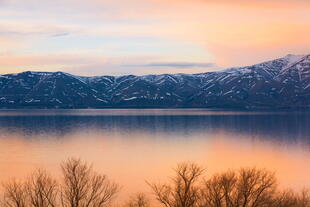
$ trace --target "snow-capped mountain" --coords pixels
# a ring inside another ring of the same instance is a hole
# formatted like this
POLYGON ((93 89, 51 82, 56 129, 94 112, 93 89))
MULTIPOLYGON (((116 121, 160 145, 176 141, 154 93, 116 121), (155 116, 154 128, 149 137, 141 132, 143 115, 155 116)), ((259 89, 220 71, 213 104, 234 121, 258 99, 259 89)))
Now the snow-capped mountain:
POLYGON ((251 66, 227 69, 222 71, 197 74, 171 74, 136 76, 132 75, 115 77, 111 76, 82 77, 60 72, 25 72, 17 74, 9 74, 0 76, 0 108, 97 108, 120 107, 202 107, 274 108, 289 108, 310 107, 310 54, 308 55, 288 55, 282 58, 251 66))

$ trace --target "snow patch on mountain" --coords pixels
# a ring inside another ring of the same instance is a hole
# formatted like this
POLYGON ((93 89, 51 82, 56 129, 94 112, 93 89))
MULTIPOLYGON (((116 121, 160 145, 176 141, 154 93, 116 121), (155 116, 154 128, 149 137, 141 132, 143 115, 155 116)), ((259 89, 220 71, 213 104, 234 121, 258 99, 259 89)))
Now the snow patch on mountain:
POLYGON ((22 108, 27 107, 50 108, 78 108, 133 107, 230 107, 253 108, 296 107, 310 106, 310 55, 288 55, 284 57, 250 66, 230 68, 222 71, 193 74, 171 74, 136 76, 132 75, 120 76, 106 76, 84 77, 61 72, 33 72, 29 71, 17 74, 8 74, 0 76, 0 108, 22 108))

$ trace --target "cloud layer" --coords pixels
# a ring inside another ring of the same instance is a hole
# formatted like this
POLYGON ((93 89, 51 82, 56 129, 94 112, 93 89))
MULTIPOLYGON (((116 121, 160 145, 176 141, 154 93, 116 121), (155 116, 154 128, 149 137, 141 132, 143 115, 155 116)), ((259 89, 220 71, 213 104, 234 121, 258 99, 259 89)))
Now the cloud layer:
POLYGON ((279 57, 289 53, 310 53, 310 2, 306 0, 238 0, 234 1, 226 0, 167 0, 56 0, 52 1, 44 0, 0 0, 0 73, 18 72, 26 69, 41 70, 60 70, 73 71, 78 74, 126 74, 135 73, 139 74, 152 73, 187 72, 191 73, 214 70, 219 68, 251 64, 268 59, 279 57))

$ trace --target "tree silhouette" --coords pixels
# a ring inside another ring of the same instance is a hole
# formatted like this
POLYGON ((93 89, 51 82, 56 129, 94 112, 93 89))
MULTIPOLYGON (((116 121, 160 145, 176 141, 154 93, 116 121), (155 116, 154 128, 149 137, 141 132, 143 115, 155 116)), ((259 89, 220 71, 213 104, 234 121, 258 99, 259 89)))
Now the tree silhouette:
POLYGON ((150 207, 150 202, 146 196, 145 194, 141 193, 140 193, 136 195, 132 197, 131 197, 129 201, 125 203, 124 207, 150 207))
POLYGON ((259 207, 270 206, 270 205, 275 194, 276 186, 276 180, 274 174, 269 172, 265 170, 259 170, 254 168, 252 169, 242 169, 236 172, 231 171, 216 175, 204 182, 201 191, 201 206, 218 207, 259 207))
POLYGON ((198 206, 199 196, 199 182, 198 182, 200 178, 203 173, 203 169, 199 166, 193 163, 183 163, 179 164, 175 170, 176 176, 171 180, 171 184, 149 184, 155 194, 157 200, 166 207, 194 207, 198 206))
POLYGON ((105 175, 100 175, 93 171, 92 167, 87 164, 88 163, 84 163, 79 159, 75 159, 71 158, 62 164, 62 168, 63 176, 64 181, 61 187, 61 193, 60 195, 62 207, 101 207, 107 204, 115 195, 118 191, 118 185, 115 184, 108 181, 105 175))
POLYGON ((211 176, 208 180, 203 175, 203 169, 195 164, 193 163, 182 163, 176 168, 174 176, 169 184, 149 184, 160 204, 166 207, 310 207, 310 195, 309 191, 305 190, 300 193, 296 193, 290 190, 280 192, 277 187, 277 182, 274 173, 268 171, 263 169, 249 168, 243 168, 237 171, 229 171, 211 176))
MULTIPOLYGON (((229 171, 213 175, 207 179, 203 175, 204 169, 194 163, 180 163, 175 170, 175 174, 168 183, 162 184, 149 184, 158 202, 165 207, 310 207, 310 190, 304 190, 298 193, 292 190, 279 190, 274 173, 268 171, 263 169, 249 168, 245 168, 235 171, 229 171)), ((108 180, 106 176, 99 174, 93 170, 92 166, 78 159, 71 158, 61 164, 62 174, 62 179, 56 180, 45 171, 40 169, 35 171, 23 181, 13 179, 7 182, 3 185, 2 198, 0 201, 0 207, 101 207, 112 206, 111 202, 119 190, 119 186, 108 180)), ((124 207, 151 207, 150 202, 145 194, 140 193, 130 198, 124 205, 124 207)))
POLYGON ((28 207, 27 200, 27 194, 25 190, 25 186, 24 183, 21 182, 16 180, 12 180, 4 184, 4 189, 3 198, 1 204, 5 207, 28 207))
POLYGON ((35 207, 57 207, 58 184, 57 184, 56 180, 55 180, 44 171, 45 170, 40 170, 40 169, 36 171, 29 177, 24 185, 25 190, 27 197, 27 205, 29 205, 35 207))
POLYGON ((70 158, 61 165, 63 175, 63 179, 61 182, 57 182, 43 170, 37 170, 23 182, 14 180, 8 182, 3 186, 4 188, 3 198, 1 204, 5 207, 102 207, 108 205, 117 193, 119 189, 118 185, 108 180, 105 175, 101 175, 95 172, 91 166, 83 162, 79 159, 70 158))

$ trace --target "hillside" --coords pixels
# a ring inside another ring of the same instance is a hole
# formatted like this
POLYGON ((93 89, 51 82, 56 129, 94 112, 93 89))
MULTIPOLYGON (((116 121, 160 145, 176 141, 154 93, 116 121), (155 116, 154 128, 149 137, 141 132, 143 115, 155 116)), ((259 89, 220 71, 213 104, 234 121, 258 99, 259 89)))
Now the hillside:
POLYGON ((8 74, 0 76, 0 108, 99 108, 124 107, 161 108, 190 107, 247 108, 301 108, 310 107, 310 54, 305 56, 290 55, 274 60, 246 67, 232 68, 221 71, 196 74, 171 74, 136 76, 132 75, 122 76, 104 76, 88 77, 76 76, 62 72, 26 72, 15 74, 8 74))

